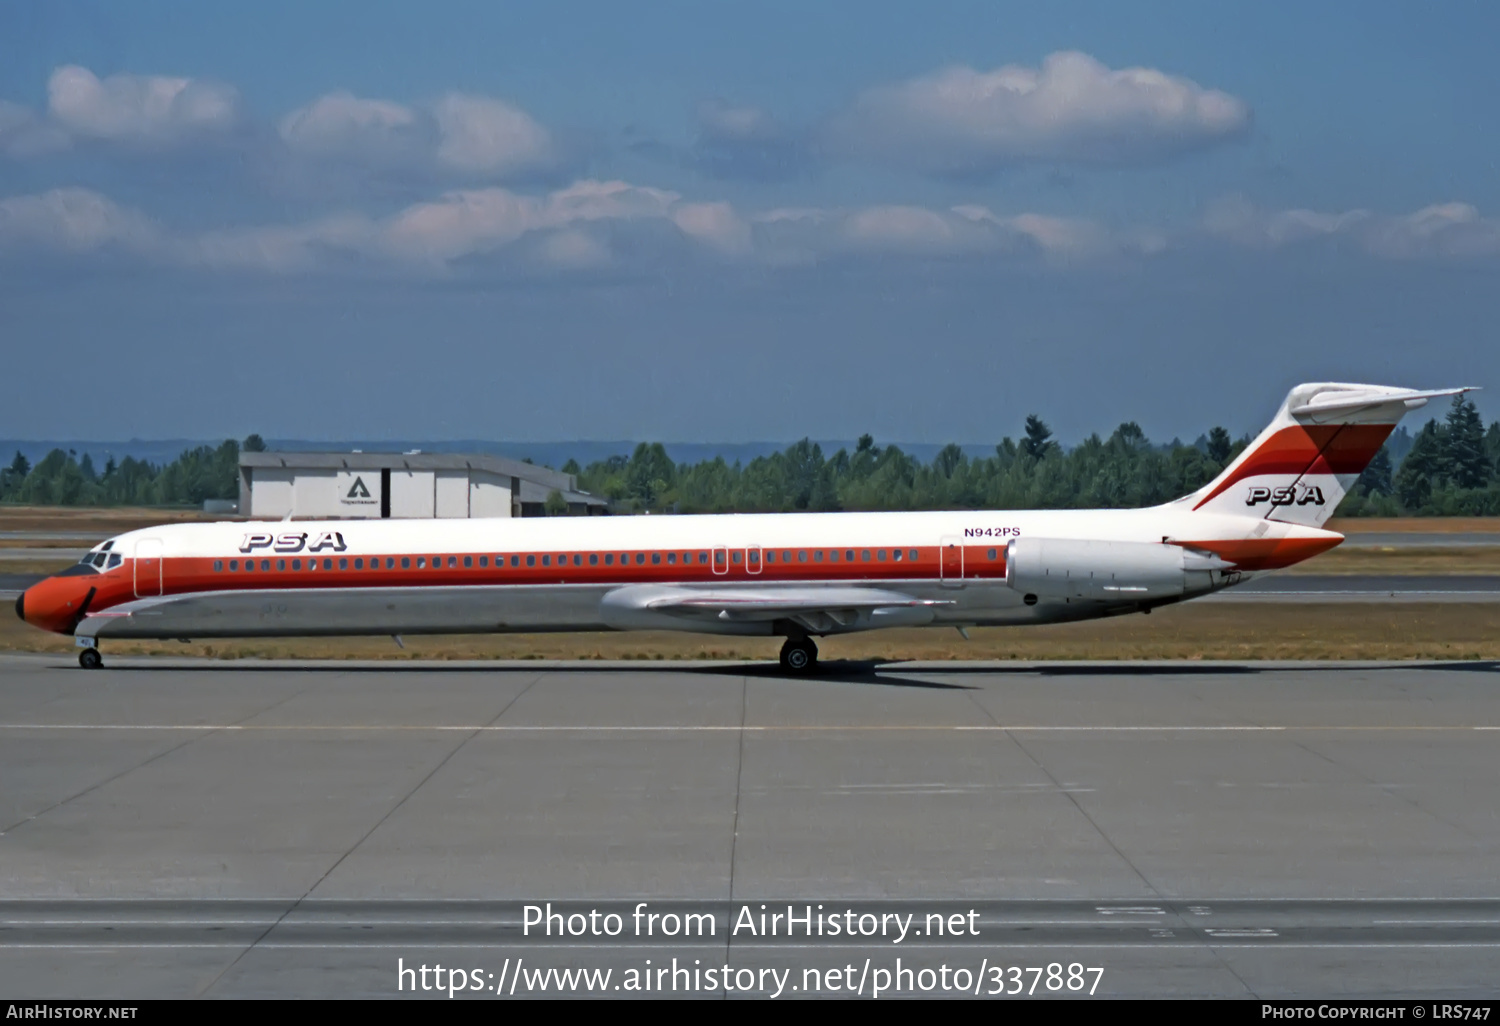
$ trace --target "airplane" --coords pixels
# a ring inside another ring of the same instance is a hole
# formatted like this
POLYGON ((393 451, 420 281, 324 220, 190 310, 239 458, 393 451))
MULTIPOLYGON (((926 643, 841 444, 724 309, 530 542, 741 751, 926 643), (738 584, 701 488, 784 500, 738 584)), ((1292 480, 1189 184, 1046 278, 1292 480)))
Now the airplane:
POLYGON ((751 514, 510 519, 181 523, 126 532, 94 546, 76 565, 27 589, 15 603, 18 616, 36 627, 75 637, 86 670, 104 665, 97 643, 107 639, 203 639, 245 637, 416 634, 666 629, 726 635, 784 637, 780 665, 789 675, 807 674, 818 667, 815 638, 894 626, 976 626, 1057 623, 1141 612, 1209 594, 1308 559, 1341 543, 1343 536, 1322 526, 1406 412, 1471 388, 1419 390, 1360 384, 1311 383, 1293 387, 1269 426, 1213 481, 1184 498, 1142 509, 751 514))

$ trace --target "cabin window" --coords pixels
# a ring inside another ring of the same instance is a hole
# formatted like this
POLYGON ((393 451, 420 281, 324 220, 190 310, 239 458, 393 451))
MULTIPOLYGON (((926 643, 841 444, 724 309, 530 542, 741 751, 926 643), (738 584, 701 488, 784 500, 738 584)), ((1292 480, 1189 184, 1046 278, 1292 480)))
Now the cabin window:
POLYGON ((667 554, 667 563, 674 566, 677 562, 677 555, 674 551, 667 554))
POLYGON ((278 559, 277 562, 277 567, 276 567, 278 571, 284 571, 286 568, 286 561, 283 559, 278 559))
POLYGON ((997 550, 993 548, 989 548, 987 552, 987 556, 989 560, 995 560, 997 557, 997 550))
POLYGON ((776 553, 773 551, 767 551, 765 554, 765 561, 768 565, 776 562, 776 553))
POLYGON ((855 550, 845 550, 845 562, 855 562, 855 550))
POLYGON ((479 557, 479 564, 480 568, 487 568, 489 564, 489 558, 486 554, 479 557))
POLYGON ((869 561, 871 558, 871 550, 861 550, 861 557, 862 561, 869 561))
POLYGON ((385 561, 386 569, 395 569, 395 557, 387 557, 385 561))
POLYGON ((362 570, 364 567, 364 560, 361 558, 356 558, 354 561, 354 568, 357 570, 362 570))
POLYGON ((472 568, 474 564, 474 557, 467 555, 463 557, 464 559, 464 568, 472 568))
POLYGON ((416 563, 418 569, 425 569, 426 565, 426 561, 425 557, 418 557, 417 560, 417 565, 416 563))
POLYGON ((734 551, 731 556, 733 563, 738 564, 741 562, 741 553, 738 551, 734 551))
POLYGON ((806 563, 808 558, 807 550, 799 550, 798 555, 798 561, 802 563, 806 563))
POLYGON ((333 570, 332 559, 326 557, 323 561, 323 570, 333 570))
POLYGON ((546 567, 551 565, 551 558, 550 554, 544 554, 541 560, 542 566, 546 567))
MULTIPOLYGON (((510 557, 510 565, 513 567, 520 567, 520 558, 517 554, 510 557)), ((528 561, 527 565, 531 565, 528 561)))
POLYGON ((222 572, 223 565, 223 561, 219 560, 215 560, 213 564, 213 568, 214 572, 222 572))
POLYGON ((597 553, 589 553, 589 566, 597 566, 599 562, 599 557, 597 553))
POLYGON ((822 562, 824 558, 824 554, 823 550, 814 550, 813 557, 814 562, 822 562))
POLYGON ((722 551, 715 551, 714 556, 714 563, 721 566, 725 564, 725 553, 722 551))
POLYGON ((536 564, 536 558, 534 554, 528 554, 526 557, 526 565, 533 568, 536 564))
POLYGON ((908 554, 909 561, 917 561, 919 557, 918 549, 913 549, 909 551, 909 556, 908 554))
POLYGON ((575 553, 572 558, 573 566, 581 566, 583 559, 582 555, 575 553))
POLYGON ((411 565, 411 561, 410 557, 401 557, 401 565, 402 569, 409 569, 411 565))
POLYGON ((789 564, 792 560, 792 554, 790 550, 787 550, 782 552, 782 561, 789 564))
POLYGON ((689 565, 692 561, 692 554, 685 551, 682 555, 682 561, 684 565, 689 565))
POLYGON ((244 572, 254 572, 254 560, 246 560, 244 564, 244 572))
POLYGON ((839 554, 838 550, 830 550, 829 554, 829 558, 831 562, 839 562, 839 554))
POLYGON ((707 552, 699 552, 698 557, 698 562, 701 566, 708 562, 708 556, 707 552))
POLYGON ((267 573, 270 569, 270 561, 266 559, 260 560, 260 570, 267 573))
POLYGON ((653 552, 651 555, 651 561, 653 565, 659 565, 661 562, 661 553, 657 552, 653 552))
POLYGON ((348 558, 339 558, 339 570, 348 570, 348 558))
POLYGON ((637 565, 642 565, 645 561, 645 554, 641 552, 635 553, 635 561, 637 565))
POLYGON ((447 568, 457 568, 457 557, 452 555, 447 557, 447 568))
POLYGON ((614 563, 614 553, 606 553, 604 557, 604 564, 611 567, 614 563))
POLYGON ((882 562, 886 560, 887 556, 887 551, 882 549, 877 551, 877 560, 882 562))

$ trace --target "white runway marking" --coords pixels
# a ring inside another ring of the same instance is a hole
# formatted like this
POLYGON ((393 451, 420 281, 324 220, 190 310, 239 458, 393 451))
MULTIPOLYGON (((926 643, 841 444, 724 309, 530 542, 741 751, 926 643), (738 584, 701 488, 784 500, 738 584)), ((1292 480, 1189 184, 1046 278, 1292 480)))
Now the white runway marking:
POLYGON ((89 731, 364 732, 589 733, 638 733, 917 732, 965 732, 988 733, 1020 732, 1065 733, 1247 733, 1306 732, 1451 732, 1500 731, 1500 725, 1041 725, 1034 724, 932 725, 689 725, 563 725, 343 724, 339 725, 275 724, 74 724, 14 723, 0 725, 0 731, 89 731))

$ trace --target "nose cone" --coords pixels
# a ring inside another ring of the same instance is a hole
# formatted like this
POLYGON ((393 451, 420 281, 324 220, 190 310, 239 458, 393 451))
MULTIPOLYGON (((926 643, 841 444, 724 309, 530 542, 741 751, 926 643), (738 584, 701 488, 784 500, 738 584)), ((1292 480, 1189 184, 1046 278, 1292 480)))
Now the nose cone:
POLYGON ((71 634, 92 601, 94 595, 93 580, 73 577, 51 577, 35 584, 18 598, 16 605, 17 612, 25 622, 42 629, 63 634, 71 634))

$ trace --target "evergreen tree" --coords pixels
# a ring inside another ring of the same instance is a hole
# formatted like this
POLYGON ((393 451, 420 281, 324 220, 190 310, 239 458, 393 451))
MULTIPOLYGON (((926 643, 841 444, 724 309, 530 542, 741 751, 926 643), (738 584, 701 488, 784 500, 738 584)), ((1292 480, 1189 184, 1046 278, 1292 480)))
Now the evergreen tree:
POLYGON ((1402 461, 1394 482, 1395 493, 1406 510, 1414 511, 1426 504, 1432 493, 1433 478, 1439 469, 1443 454, 1443 442, 1437 421, 1429 421, 1415 436, 1411 449, 1402 461))
POLYGON ((1361 494, 1387 496, 1392 495, 1393 485, 1392 464, 1388 449, 1382 445, 1356 483, 1356 488, 1361 494))
POLYGON ((626 475, 628 494, 639 502, 643 509, 656 508, 659 502, 670 488, 675 478, 675 467, 661 443, 639 443, 632 456, 626 475))
POLYGON ((1216 426, 1210 430, 1207 439, 1206 452, 1209 458, 1221 466, 1225 466, 1229 463, 1232 444, 1229 432, 1221 426, 1216 426))
POLYGON ((1025 428, 1026 437, 1020 444, 1021 450, 1027 456, 1034 460, 1040 459, 1047 454, 1048 448, 1056 444, 1049 441, 1052 435, 1050 428, 1036 414, 1031 414, 1026 417, 1025 428))
POLYGON ((1482 488, 1491 478, 1491 463, 1487 456, 1483 424, 1473 403, 1464 396, 1454 396, 1442 434, 1443 446, 1438 472, 1447 483, 1461 489, 1482 488))
POLYGON ((263 452, 267 450, 266 444, 260 435, 252 433, 244 439, 240 446, 241 449, 246 452, 263 452))

